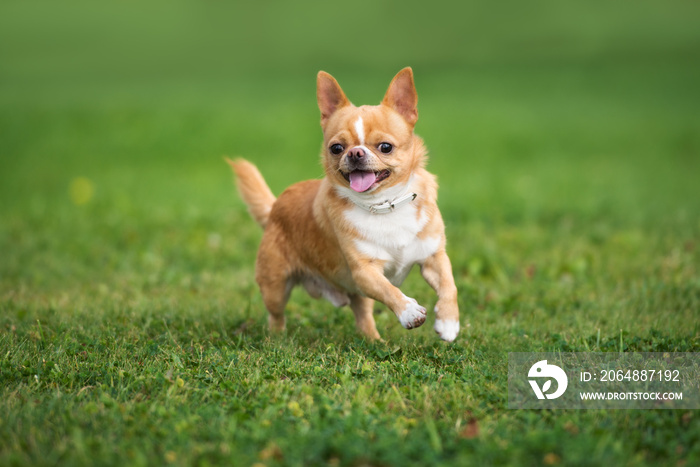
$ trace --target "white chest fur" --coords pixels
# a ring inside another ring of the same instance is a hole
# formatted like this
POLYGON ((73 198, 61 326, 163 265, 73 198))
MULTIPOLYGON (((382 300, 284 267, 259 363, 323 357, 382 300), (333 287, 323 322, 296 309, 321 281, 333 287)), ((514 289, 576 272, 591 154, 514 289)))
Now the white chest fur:
POLYGON ((345 219, 351 223, 360 236, 355 241, 355 245, 360 253, 374 259, 384 261, 384 275, 397 287, 403 282, 413 266, 422 262, 437 251, 440 241, 439 237, 418 238, 418 234, 425 226, 428 220, 425 213, 418 214, 416 204, 410 203, 392 212, 384 214, 373 214, 357 206, 345 212, 345 219))

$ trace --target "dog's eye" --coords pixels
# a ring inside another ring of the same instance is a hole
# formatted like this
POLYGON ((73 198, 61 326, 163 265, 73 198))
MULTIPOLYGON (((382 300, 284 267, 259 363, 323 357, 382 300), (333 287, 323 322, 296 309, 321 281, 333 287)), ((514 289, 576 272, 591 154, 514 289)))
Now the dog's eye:
POLYGON ((393 151, 393 147, 392 144, 385 142, 381 143, 380 143, 378 147, 381 152, 385 154, 389 154, 393 151))
POLYGON ((330 146, 330 150, 332 154, 337 155, 343 152, 344 148, 341 144, 334 144, 330 146))

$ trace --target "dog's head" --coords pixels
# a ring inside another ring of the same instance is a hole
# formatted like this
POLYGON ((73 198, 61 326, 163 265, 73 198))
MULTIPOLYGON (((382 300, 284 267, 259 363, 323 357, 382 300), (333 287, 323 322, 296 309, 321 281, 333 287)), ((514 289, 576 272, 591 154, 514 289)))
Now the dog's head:
POLYGON ((389 187, 408 181, 412 173, 423 164, 424 153, 420 139, 414 135, 413 130, 417 120, 417 97, 411 68, 404 68, 393 79, 380 105, 355 107, 347 98, 336 80, 329 74, 322 71, 317 74, 317 96, 324 138, 323 161, 327 177, 332 183, 347 187, 359 193, 377 193, 389 187))

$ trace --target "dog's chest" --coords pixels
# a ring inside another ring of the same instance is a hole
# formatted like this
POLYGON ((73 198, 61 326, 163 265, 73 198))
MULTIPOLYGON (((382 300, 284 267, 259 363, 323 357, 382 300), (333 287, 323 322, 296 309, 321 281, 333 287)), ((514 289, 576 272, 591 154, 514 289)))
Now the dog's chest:
POLYGON ((402 283, 414 265, 422 262, 437 251, 440 241, 439 237, 418 238, 418 235, 425 226, 428 220, 425 214, 417 215, 416 206, 408 205, 390 213, 382 214, 373 214, 357 207, 346 212, 346 219, 352 224, 360 235, 355 241, 355 246, 360 253, 376 260, 384 261, 384 274, 396 287, 402 283))

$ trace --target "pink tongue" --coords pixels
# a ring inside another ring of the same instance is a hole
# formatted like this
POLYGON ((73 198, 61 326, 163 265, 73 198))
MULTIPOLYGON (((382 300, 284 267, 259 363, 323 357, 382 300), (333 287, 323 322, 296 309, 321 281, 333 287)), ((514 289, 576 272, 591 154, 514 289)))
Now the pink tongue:
POLYGON ((363 192, 369 189, 376 180, 376 176, 374 172, 353 171, 349 175, 350 185, 353 190, 357 192, 363 192))

